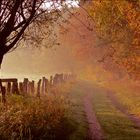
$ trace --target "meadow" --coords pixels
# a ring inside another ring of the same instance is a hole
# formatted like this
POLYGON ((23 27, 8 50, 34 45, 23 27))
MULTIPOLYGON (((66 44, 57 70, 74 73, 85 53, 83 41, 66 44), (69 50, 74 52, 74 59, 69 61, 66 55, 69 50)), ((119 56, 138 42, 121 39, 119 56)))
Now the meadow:
MULTIPOLYGON (((6 105, 0 104, 0 139, 5 140, 60 140, 90 140, 89 133, 90 129, 89 124, 90 126, 87 116, 87 112, 85 111, 84 100, 89 94, 92 106, 92 109, 95 114, 100 125, 102 130, 103 135, 106 140, 140 140, 140 130, 132 120, 124 113, 116 107, 108 95, 108 88, 102 87, 94 83, 86 81, 75 81, 73 82, 66 82, 53 87, 48 94, 43 95, 39 97, 33 96, 27 96, 12 94, 7 96, 7 101, 6 105)), ((126 90, 116 87, 118 92, 114 92, 113 95, 117 100, 130 114, 134 114, 139 116, 139 104, 140 98, 138 97, 138 93, 134 93, 135 96, 126 90)))
MULTIPOLYGON (((68 137, 72 130, 70 130, 71 125, 70 124, 68 120, 68 118, 70 111, 70 106, 71 106, 69 102, 65 97, 62 92, 61 93, 63 94, 51 94, 51 93, 41 97, 40 98, 32 96, 23 96, 14 94, 10 95, 7 96, 7 101, 6 105, 1 104, 0 107, 0 139, 4 140, 7 139, 14 139, 27 140, 27 139, 31 140, 37 139, 35 140, 42 139, 49 139, 53 140, 58 139, 61 137, 63 139, 67 139, 64 137, 68 137), (67 130, 67 126, 70 125, 70 126, 67 130), (63 133, 63 130, 65 130, 65 133, 63 133)), ((61 90, 60 86, 59 89, 61 90)))

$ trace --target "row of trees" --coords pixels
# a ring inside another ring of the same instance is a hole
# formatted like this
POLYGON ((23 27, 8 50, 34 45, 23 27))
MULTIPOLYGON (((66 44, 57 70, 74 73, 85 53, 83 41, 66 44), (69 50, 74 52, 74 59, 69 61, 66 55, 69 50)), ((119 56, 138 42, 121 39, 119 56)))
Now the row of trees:
POLYGON ((138 80, 140 79, 140 0, 94 0, 91 5, 89 11, 92 18, 94 20, 96 33, 98 37, 99 44, 98 45, 100 48, 100 45, 104 44, 109 47, 108 52, 100 61, 102 62, 106 61, 106 57, 111 59, 116 63, 121 66, 124 67, 131 77, 138 80))

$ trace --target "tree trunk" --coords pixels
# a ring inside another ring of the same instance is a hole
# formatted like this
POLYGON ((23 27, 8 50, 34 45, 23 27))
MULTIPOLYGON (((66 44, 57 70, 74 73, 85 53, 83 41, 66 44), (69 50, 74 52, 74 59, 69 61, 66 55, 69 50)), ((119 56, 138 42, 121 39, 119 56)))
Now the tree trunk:
MULTIPOLYGON (((2 81, 0 77, 0 88, 2 95, 2 101, 5 106, 6 102, 6 98, 5 93, 6 95, 6 90, 4 86, 2 85, 2 81)), ((1 66, 3 58, 4 55, 1 53, 0 54, 0 68, 1 70, 1 66)))
MULTIPOLYGON (((0 53, 0 69, 1 67, 1 66, 3 58, 3 54, 0 53)), ((0 51, 1 51, 1 50, 0 49, 0 51)))
POLYGON ((2 87, 2 82, 0 78, 0 87, 2 95, 2 101, 5 106, 6 103, 6 89, 3 85, 2 87))

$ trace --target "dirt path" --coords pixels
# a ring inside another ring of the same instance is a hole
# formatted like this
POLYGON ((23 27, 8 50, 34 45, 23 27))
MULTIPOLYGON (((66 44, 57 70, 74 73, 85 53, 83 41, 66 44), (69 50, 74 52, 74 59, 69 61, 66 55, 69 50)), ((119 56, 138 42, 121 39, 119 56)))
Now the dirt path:
POLYGON ((120 111, 128 117, 135 125, 137 127, 140 129, 140 118, 137 116, 133 114, 130 114, 126 108, 120 103, 119 102, 110 91, 107 93, 107 95, 111 101, 114 106, 120 111))
POLYGON ((90 95, 86 95, 88 96, 85 96, 84 100, 85 114, 86 112, 87 121, 89 125, 89 137, 88 135, 89 140, 101 140, 105 139, 103 137, 103 133, 99 123, 93 110, 93 108, 92 104, 90 100, 90 98, 91 100, 90 95))

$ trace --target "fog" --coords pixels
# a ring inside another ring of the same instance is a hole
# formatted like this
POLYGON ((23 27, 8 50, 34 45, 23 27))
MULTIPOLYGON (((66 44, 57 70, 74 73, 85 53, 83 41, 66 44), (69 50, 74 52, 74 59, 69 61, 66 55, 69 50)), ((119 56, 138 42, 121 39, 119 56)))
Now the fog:
POLYGON ((44 48, 40 49, 36 48, 30 48, 32 47, 26 48, 20 48, 13 52, 8 54, 4 57, 3 64, 2 62, 1 76, 6 78, 9 77, 17 77, 21 79, 22 79, 25 77, 31 78, 34 79, 38 78, 42 76, 48 76, 52 75, 56 73, 67 73, 74 72, 77 68, 76 59, 74 59, 71 49, 63 46, 58 46, 60 47, 44 48))
POLYGON ((50 77, 48 76, 53 75, 56 73, 77 73, 81 76, 89 77, 100 82, 106 80, 112 80, 112 74, 116 78, 122 77, 122 69, 121 74, 118 68, 113 65, 111 61, 106 64, 100 63, 97 61, 100 60, 107 50, 105 46, 96 47, 99 43, 96 37, 96 32, 90 27, 94 27, 92 19, 88 17, 86 11, 79 7, 76 11, 76 15, 69 19, 69 22, 63 24, 63 27, 59 28, 58 38, 58 42, 60 42, 60 46, 54 46, 51 48, 37 48, 26 46, 25 45, 20 47, 16 50, 11 53, 7 54, 4 58, 2 65, 1 73, 1 77, 16 77, 20 79, 27 77, 33 79, 37 79, 43 76, 50 77), (114 73, 108 73, 108 70, 114 73), (120 73, 119 77, 118 77, 118 73, 120 73), (64 30, 67 29, 67 31, 64 30))

